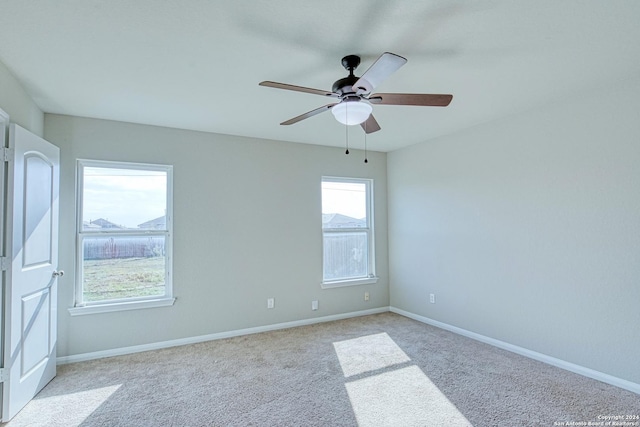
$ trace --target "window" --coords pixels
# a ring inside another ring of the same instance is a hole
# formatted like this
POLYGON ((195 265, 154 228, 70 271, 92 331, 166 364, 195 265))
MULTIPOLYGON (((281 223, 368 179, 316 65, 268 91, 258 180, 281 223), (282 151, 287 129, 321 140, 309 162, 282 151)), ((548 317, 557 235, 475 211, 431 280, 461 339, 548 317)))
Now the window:
POLYGON ((171 278, 172 229, 171 225, 172 185, 172 166, 80 160, 78 164, 77 282, 75 308, 70 309, 71 314, 79 314, 168 305, 173 304, 171 278))
POLYGON ((344 178, 322 177, 322 219, 323 241, 323 287, 328 287, 376 283, 374 264, 374 242, 372 208, 372 180, 344 178))

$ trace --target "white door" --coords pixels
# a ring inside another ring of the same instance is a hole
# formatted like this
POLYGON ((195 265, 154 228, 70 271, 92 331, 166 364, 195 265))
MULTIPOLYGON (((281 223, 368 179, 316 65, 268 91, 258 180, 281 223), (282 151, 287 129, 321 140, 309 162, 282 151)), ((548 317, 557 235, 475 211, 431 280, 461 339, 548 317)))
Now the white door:
POLYGON ((60 274, 58 267, 58 232, 59 148, 15 124, 10 124, 8 160, 7 168, 6 240, 10 265, 5 273, 4 356, 5 380, 2 385, 3 399, 2 421, 8 421, 30 401, 56 374, 57 279, 60 274))

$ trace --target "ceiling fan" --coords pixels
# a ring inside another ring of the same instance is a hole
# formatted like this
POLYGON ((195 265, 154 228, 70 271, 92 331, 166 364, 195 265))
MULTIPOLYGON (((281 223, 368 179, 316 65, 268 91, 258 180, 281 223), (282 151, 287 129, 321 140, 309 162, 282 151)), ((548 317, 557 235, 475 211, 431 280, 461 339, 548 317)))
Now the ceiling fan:
POLYGON ((334 82, 331 91, 327 91, 264 80, 258 85, 319 95, 336 99, 338 101, 310 111, 281 123, 281 125, 290 125, 326 111, 331 110, 337 120, 346 125, 355 125, 360 124, 366 133, 372 133, 381 129, 372 113, 373 108, 371 104, 378 105, 443 106, 448 106, 452 99, 453 95, 437 94, 371 93, 379 84, 406 63, 407 59, 393 53, 385 52, 379 57, 361 77, 354 76, 354 71, 360 63, 360 57, 356 55, 349 55, 344 57, 341 62, 345 69, 349 72, 348 76, 334 82))

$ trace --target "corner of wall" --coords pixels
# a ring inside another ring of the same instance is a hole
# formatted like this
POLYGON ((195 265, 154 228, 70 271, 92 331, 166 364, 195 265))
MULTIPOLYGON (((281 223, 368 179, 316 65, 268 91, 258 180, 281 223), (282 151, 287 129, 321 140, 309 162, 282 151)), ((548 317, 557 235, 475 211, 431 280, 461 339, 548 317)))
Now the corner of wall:
POLYGON ((42 137, 44 128, 44 113, 26 91, 20 82, 9 69, 0 61, 0 107, 9 115, 12 122, 16 123, 35 134, 42 137))

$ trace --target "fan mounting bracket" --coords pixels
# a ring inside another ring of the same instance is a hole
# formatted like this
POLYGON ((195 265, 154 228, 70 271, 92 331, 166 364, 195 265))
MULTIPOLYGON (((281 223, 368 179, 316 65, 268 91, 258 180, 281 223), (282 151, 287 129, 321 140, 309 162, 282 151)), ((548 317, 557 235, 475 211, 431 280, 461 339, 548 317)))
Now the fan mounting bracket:
POLYGON ((343 67, 351 73, 358 67, 361 61, 360 57, 356 55, 346 55, 348 56, 343 57, 341 61, 343 67))

